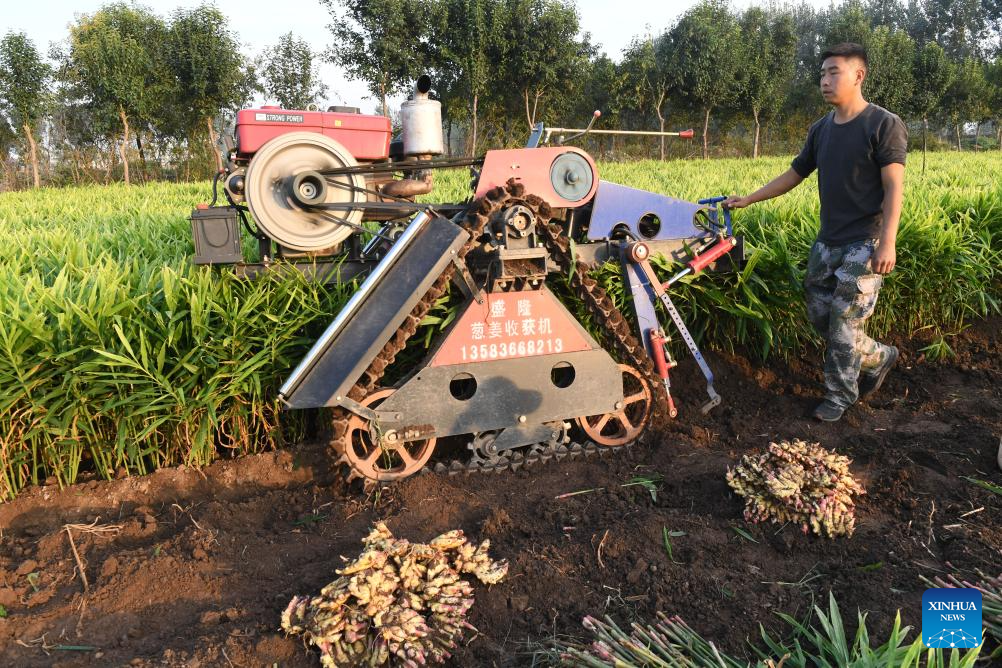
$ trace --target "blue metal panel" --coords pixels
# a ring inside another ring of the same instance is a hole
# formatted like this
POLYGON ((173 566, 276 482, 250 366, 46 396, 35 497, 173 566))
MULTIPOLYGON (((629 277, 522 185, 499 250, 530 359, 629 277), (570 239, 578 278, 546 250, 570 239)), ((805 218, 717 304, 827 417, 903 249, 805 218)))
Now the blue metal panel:
POLYGON ((656 295, 645 274, 636 264, 626 261, 622 265, 625 281, 630 290, 633 300, 633 306, 638 326, 638 334, 649 357, 653 358, 650 337, 650 331, 660 328, 655 307, 656 295))
POLYGON ((693 222, 696 212, 706 207, 697 204, 609 182, 602 180, 595 195, 588 233, 588 239, 602 239, 610 237, 614 228, 623 224, 640 240, 688 239, 703 236, 704 232, 695 226, 693 222), (646 235, 641 233, 639 222, 647 214, 654 214, 660 221, 660 228, 656 234, 646 235))

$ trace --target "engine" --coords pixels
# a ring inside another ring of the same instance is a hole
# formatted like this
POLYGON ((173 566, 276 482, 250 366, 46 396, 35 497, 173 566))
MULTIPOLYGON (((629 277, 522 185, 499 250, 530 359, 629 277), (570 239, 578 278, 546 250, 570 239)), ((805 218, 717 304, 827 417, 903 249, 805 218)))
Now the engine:
POLYGON ((330 107, 325 113, 317 110, 288 110, 273 106, 241 110, 236 117, 235 142, 223 179, 223 189, 232 206, 246 206, 262 234, 277 245, 278 256, 289 257, 299 254, 332 255, 340 251, 341 243, 360 230, 363 220, 386 221, 400 217, 400 208, 392 205, 432 191, 431 169, 402 169, 401 176, 385 169, 366 170, 366 166, 413 159, 428 160, 444 152, 440 102, 430 99, 431 79, 423 75, 418 81, 411 99, 404 103, 401 110, 402 134, 393 142, 390 119, 384 116, 361 114, 356 107, 330 107), (380 210, 378 203, 391 205, 380 210))

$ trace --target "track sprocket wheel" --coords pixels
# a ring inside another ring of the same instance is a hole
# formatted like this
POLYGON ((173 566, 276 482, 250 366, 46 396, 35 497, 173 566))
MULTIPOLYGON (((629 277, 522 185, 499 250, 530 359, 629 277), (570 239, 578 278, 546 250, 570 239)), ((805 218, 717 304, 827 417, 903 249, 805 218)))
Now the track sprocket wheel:
POLYGON ((653 394, 649 383, 635 368, 621 363, 619 367, 622 373, 624 398, 621 408, 613 412, 592 416, 582 416, 574 420, 593 442, 601 446, 611 447, 624 445, 636 439, 643 431, 650 419, 653 394))
MULTIPOLYGON (((351 468, 354 477, 361 477, 378 482, 391 482, 411 475, 422 469, 435 449, 436 438, 406 441, 393 431, 379 434, 370 421, 356 414, 352 414, 348 420, 347 431, 342 458, 351 468)), ((368 408, 375 408, 392 394, 395 389, 380 389, 369 395, 359 403, 368 408)))

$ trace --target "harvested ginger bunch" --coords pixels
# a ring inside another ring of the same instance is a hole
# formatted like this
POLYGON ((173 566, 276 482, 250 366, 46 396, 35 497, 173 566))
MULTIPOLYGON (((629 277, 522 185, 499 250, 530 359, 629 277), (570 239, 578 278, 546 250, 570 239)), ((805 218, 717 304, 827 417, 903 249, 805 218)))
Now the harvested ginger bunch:
POLYGON ((854 495, 865 494, 865 490, 853 477, 849 471, 850 459, 826 450, 817 443, 808 444, 798 439, 792 442, 770 443, 767 451, 757 455, 746 455, 738 465, 727 472, 727 482, 735 492, 745 498, 744 518, 751 522, 761 522, 769 519, 778 523, 792 522, 800 526, 805 534, 809 531, 830 537, 852 534, 855 526, 854 495))
POLYGON ((474 601, 472 586, 460 576, 468 572, 487 584, 498 583, 508 572, 507 562, 490 560, 487 552, 491 544, 487 539, 477 547, 468 541, 461 530, 449 531, 425 545, 395 538, 380 521, 363 541, 365 548, 357 558, 338 571, 339 578, 322 589, 318 596, 295 596, 282 614, 282 628, 292 634, 302 634, 321 650, 321 664, 326 667, 382 666, 393 660, 395 665, 416 666, 443 662, 470 625, 465 618, 474 601))

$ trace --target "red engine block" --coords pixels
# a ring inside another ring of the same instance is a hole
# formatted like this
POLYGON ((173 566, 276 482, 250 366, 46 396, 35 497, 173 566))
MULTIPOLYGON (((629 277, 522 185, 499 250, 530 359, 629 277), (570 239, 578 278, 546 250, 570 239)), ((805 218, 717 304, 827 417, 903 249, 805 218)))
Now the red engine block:
POLYGON ((319 132, 339 142, 360 162, 388 159, 391 134, 391 120, 384 116, 331 112, 288 110, 273 106, 266 106, 258 109, 245 109, 238 112, 236 124, 237 159, 248 160, 269 140, 282 134, 297 131, 319 132))

